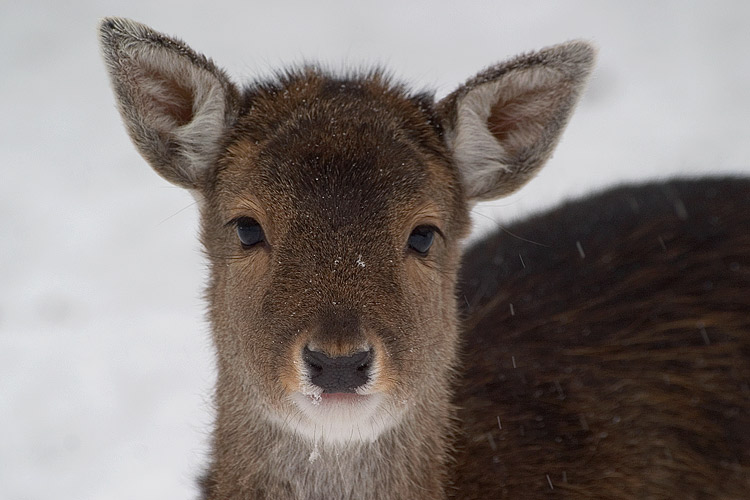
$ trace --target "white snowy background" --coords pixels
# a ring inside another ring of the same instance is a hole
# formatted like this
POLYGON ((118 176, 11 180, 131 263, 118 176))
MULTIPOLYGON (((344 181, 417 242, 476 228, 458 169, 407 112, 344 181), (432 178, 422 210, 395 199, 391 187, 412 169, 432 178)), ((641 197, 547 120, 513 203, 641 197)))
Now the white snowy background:
POLYGON ((419 87, 434 87, 441 97, 485 66, 515 54, 573 38, 592 39, 600 48, 599 61, 590 86, 555 155, 541 175, 518 195, 480 207, 477 223, 481 230, 502 222, 548 207, 564 199, 624 181, 720 173, 750 173, 750 1, 584 1, 472 2, 464 1, 288 2, 276 1, 37 1, 3 0, 0 4, 0 420, 0 499, 118 499, 195 498, 194 479, 205 462, 211 419, 210 395, 214 374, 210 342, 201 299, 205 268, 196 238, 197 217, 190 196, 157 177, 133 149, 120 122, 98 52, 97 19, 107 15, 127 16, 178 36, 225 67, 237 82, 301 60, 320 60, 337 67, 378 63, 419 87))

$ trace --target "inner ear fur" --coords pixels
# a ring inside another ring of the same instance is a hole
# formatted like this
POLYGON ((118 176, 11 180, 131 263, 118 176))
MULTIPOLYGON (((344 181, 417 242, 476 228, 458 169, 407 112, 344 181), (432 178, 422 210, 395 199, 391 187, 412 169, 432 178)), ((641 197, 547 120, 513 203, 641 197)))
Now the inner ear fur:
POLYGON ((572 41, 520 56, 507 62, 489 68, 467 82, 437 104, 444 121, 446 140, 461 175, 468 198, 473 201, 495 199, 514 192, 531 179, 551 155, 570 117, 593 66, 595 51, 590 44, 580 41, 572 41))
POLYGON ((238 115, 239 93, 223 71, 218 68, 207 58, 195 52, 182 42, 156 32, 144 25, 122 18, 107 18, 100 23, 100 39, 102 50, 121 115, 131 138, 141 154, 157 172, 170 182, 189 189, 200 189, 205 179, 205 173, 214 163, 220 151, 223 137, 238 115))

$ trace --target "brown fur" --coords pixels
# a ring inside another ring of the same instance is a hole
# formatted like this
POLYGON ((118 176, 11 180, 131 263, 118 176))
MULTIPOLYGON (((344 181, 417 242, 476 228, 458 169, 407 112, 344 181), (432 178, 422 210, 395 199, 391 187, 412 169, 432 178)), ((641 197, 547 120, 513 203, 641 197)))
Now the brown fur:
MULTIPOLYGON (((424 499, 523 496, 571 491, 582 496, 658 497, 669 491, 734 493, 746 474, 746 448, 738 435, 748 403, 741 394, 746 352, 726 349, 746 326, 737 305, 724 310, 707 299, 731 305, 723 280, 705 300, 695 282, 676 289, 672 280, 713 277, 711 252, 694 252, 692 265, 678 245, 692 226, 633 224, 620 209, 609 226, 574 226, 585 215, 607 213, 601 206, 589 207, 548 233, 526 237, 558 243, 575 237, 589 255, 575 266, 547 247, 526 258, 532 268, 513 282, 503 272, 505 259, 492 238, 471 253, 464 268, 464 294, 471 302, 466 319, 464 376, 454 392, 459 348, 459 312, 456 296, 461 241, 469 231, 468 211, 474 201, 505 195, 526 183, 551 156, 593 63, 593 49, 581 41, 562 44, 491 67, 436 104, 431 94, 414 94, 377 71, 335 75, 310 66, 238 89, 220 69, 182 43, 127 20, 107 19, 101 25, 102 47, 122 116, 136 146, 159 174, 194 193, 201 209, 201 231, 210 271, 207 297, 218 368, 211 464, 202 482, 205 499, 424 499), (357 405, 321 404, 303 355, 306 348, 337 358, 368 351, 374 356, 368 383, 357 388, 357 405), (262 228, 266 239, 246 249, 237 235, 237 218, 253 218, 262 228), (410 234, 424 224, 436 227, 434 243, 424 257, 409 248, 410 234), (669 251, 655 260, 649 253, 658 234, 669 251), (702 355, 689 363, 678 360, 682 344, 702 355), (618 243, 608 254, 594 243, 607 235, 618 243), (734 452, 716 443, 721 436, 734 436, 734 452), (517 296, 518 315, 508 319, 508 301, 517 296), (515 434, 495 430, 498 415, 515 434), (651 246, 627 247, 636 234, 651 246), (715 409, 712 421, 699 412, 704 404, 715 409), (520 364, 507 374, 508 354, 520 364), (668 412, 689 413, 686 423, 668 412), (696 476, 679 480, 696 464, 696 476), (707 335, 712 345, 693 345, 707 335), (669 419, 652 410, 665 406, 669 419), (613 283, 600 284, 612 272, 613 283)), ((745 241, 733 232, 715 240, 724 252, 745 241)), ((736 261, 745 270, 746 250, 736 261)))
POLYGON ((461 295, 468 303, 464 352, 466 369, 457 394, 462 426, 456 498, 639 498, 744 499, 750 489, 750 241, 750 180, 732 179, 684 181, 622 188, 562 207, 499 232, 470 248, 464 260, 461 295))

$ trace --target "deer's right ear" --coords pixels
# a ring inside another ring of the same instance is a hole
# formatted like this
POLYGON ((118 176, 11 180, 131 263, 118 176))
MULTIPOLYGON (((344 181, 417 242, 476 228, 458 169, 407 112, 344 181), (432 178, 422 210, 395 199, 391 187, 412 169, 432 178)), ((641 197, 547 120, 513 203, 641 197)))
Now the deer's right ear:
POLYGON ((239 93, 226 75, 204 56, 196 53, 183 43, 156 32, 144 25, 120 18, 106 18, 100 24, 100 42, 120 112, 131 138, 141 154, 157 172, 170 182, 189 189, 199 189, 203 186, 206 171, 213 165, 219 153, 223 137, 238 115, 239 93))
POLYGON ((467 197, 471 201, 488 200, 508 195, 530 180, 539 170, 550 156, 573 110, 593 65, 595 50, 585 42, 573 41, 521 56, 488 69, 463 85, 439 103, 439 112, 443 118, 446 140, 460 173, 467 197))

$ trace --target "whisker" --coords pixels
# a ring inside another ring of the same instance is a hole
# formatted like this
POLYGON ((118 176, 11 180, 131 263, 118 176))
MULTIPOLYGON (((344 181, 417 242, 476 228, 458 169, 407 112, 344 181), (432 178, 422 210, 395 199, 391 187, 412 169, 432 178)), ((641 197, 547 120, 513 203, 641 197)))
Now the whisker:
POLYGON ((491 217, 479 212, 473 210, 470 212, 483 217, 493 222, 497 227, 499 229, 511 236, 519 240, 539 246, 548 248, 552 246, 524 238, 512 232, 505 227, 496 220, 491 217))
POLYGON ((184 207, 171 215, 160 221, 157 225, 158 226, 162 224, 181 213, 189 208, 190 208, 196 205, 197 203, 198 202, 194 201, 193 202, 184 207))

